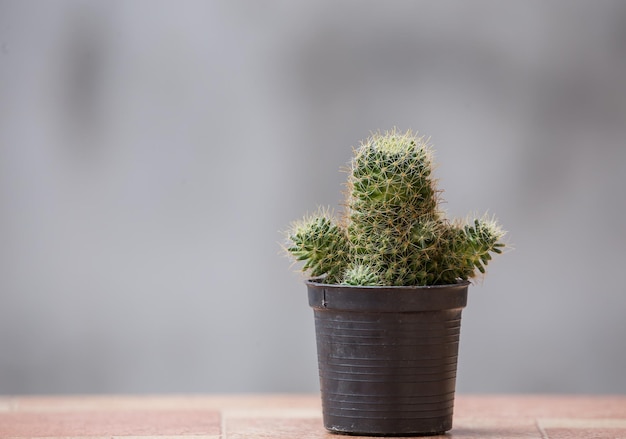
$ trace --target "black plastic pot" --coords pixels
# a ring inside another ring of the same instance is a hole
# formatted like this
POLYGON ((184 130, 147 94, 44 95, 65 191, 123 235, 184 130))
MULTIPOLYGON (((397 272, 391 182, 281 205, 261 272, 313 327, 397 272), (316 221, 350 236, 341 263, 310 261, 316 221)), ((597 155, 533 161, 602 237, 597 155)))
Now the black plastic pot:
POLYGON ((469 282, 443 286, 419 287, 359 287, 318 283, 314 281, 307 281, 309 304, 314 310, 324 425, 331 432, 360 435, 395 436, 440 434, 451 429, 455 391, 458 349, 462 308, 466 306, 469 282))

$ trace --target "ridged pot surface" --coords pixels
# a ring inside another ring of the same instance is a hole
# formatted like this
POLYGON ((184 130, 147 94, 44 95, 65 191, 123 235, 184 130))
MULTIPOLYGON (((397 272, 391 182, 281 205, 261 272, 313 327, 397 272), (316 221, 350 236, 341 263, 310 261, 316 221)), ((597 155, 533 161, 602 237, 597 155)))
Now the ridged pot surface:
POLYGON ((340 433, 370 435, 424 435, 442 433, 451 429, 453 412, 461 313, 466 304, 469 281, 447 286, 419 287, 357 287, 325 284, 307 281, 309 303, 314 310, 324 423, 328 430, 340 433))

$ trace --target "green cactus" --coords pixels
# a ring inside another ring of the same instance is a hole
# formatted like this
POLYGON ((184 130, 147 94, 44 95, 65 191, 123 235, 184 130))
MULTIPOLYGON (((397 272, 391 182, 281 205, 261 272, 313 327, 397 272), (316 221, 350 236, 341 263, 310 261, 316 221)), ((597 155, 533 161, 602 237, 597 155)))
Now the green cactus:
POLYGON ((288 235, 289 244, 285 249, 297 260, 306 261, 302 269, 313 277, 323 276, 323 282, 353 285, 380 285, 397 286, 450 284, 475 277, 478 273, 484 273, 492 253, 501 253, 504 245, 501 241, 504 233, 494 219, 485 217, 464 223, 448 221, 439 209, 439 192, 432 174, 432 150, 425 138, 394 130, 384 133, 376 133, 359 146, 351 162, 345 216, 338 222, 325 212, 292 225, 288 235))
POLYGON ((306 261, 302 269, 314 277, 325 275, 325 283, 340 283, 349 261, 349 243, 344 229, 335 224, 326 212, 320 212, 318 216, 309 217, 299 222, 294 223, 289 233, 290 244, 286 249, 297 261, 306 261))
POLYGON ((379 275, 369 266, 365 265, 354 265, 347 269, 343 278, 343 284, 349 285, 360 286, 376 286, 380 285, 379 275))

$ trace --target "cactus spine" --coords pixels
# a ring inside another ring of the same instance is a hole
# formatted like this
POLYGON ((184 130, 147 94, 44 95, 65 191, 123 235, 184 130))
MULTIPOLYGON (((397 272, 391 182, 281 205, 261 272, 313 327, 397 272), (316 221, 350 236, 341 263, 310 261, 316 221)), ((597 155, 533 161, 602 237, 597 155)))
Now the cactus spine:
POLYGON ((376 133, 360 145, 351 161, 345 217, 339 223, 324 212, 294 224, 289 232, 287 251, 298 260, 306 261, 302 269, 314 277, 325 275, 323 282, 356 285, 381 285, 398 286, 450 284, 473 277, 479 272, 484 273, 492 253, 501 253, 504 244, 500 241, 504 234, 495 220, 485 217, 465 223, 448 221, 439 209, 439 192, 432 174, 432 150, 425 138, 393 130, 385 133, 376 133))

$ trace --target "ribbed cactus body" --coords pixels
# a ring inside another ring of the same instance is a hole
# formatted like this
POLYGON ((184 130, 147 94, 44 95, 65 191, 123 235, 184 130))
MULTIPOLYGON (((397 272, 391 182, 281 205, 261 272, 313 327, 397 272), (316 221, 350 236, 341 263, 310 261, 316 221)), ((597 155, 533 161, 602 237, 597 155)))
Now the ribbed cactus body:
POLYGON ((388 285, 427 284, 428 264, 440 231, 437 192, 432 176, 432 152, 426 142, 407 133, 403 134, 392 132, 384 135, 376 134, 361 145, 352 162, 349 180, 350 193, 348 201, 350 223, 348 236, 354 251, 354 259, 357 264, 369 265, 379 275, 381 283, 388 285))
POLYGON ((355 204, 362 202, 366 205, 367 213, 374 209, 381 209, 385 210, 395 207, 406 209, 395 213, 405 216, 412 217, 416 215, 436 214, 437 205, 435 188, 431 178, 431 151, 423 139, 410 136, 393 133, 386 136, 374 135, 357 151, 352 162, 350 181, 352 188, 350 203, 355 204))
POLYGON ((394 131, 374 134, 356 150, 350 168, 345 219, 338 224, 325 215, 314 217, 293 228, 289 236, 291 244, 287 249, 297 259, 306 261, 303 270, 314 276, 325 275, 324 281, 328 283, 344 283, 354 285, 427 285, 448 284, 473 277, 477 271, 482 272, 491 257, 490 253, 500 253, 503 246, 499 241, 504 234, 493 220, 484 218, 469 224, 450 223, 439 209, 439 193, 432 175, 432 150, 424 138, 394 131))

